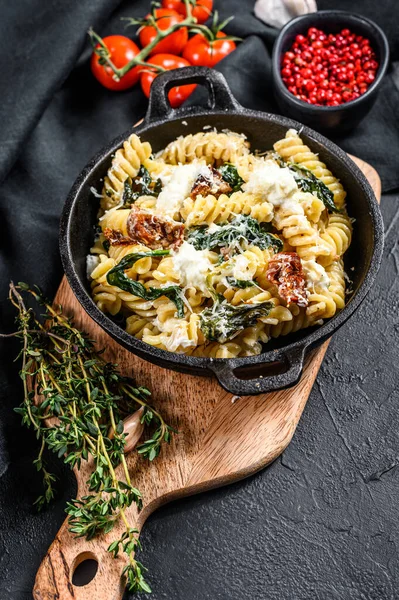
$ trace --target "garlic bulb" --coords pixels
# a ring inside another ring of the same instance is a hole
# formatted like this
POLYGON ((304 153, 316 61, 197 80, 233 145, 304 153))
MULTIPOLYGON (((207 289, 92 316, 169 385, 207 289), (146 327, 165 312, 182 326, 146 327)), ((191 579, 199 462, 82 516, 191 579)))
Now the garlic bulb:
POLYGON ((316 0, 257 0, 254 10, 255 16, 267 24, 276 28, 280 28, 284 25, 291 19, 299 15, 317 11, 316 0))
MULTIPOLYGON (((144 429, 144 424, 140 421, 144 413, 144 407, 142 407, 124 419, 123 424, 124 428, 122 433, 126 434, 125 440, 124 453, 129 452, 134 449, 138 442, 142 434, 144 429)), ((114 436, 114 431, 111 427, 111 429, 108 436, 111 440, 114 436)))

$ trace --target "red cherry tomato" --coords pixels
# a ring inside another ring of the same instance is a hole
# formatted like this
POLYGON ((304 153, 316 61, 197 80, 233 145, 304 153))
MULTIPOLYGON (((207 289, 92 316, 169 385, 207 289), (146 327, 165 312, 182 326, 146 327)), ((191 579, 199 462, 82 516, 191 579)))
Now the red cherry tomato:
MULTIPOLYGON (((196 18, 197 22, 201 24, 208 20, 211 15, 213 7, 213 0, 197 0, 192 10, 192 16, 196 18)), ((186 10, 184 2, 180 0, 162 0, 162 7, 168 9, 172 9, 186 17, 186 10)))
MULTIPOLYGON (((149 54, 152 55, 166 53, 177 55, 181 53, 188 40, 188 35, 187 28, 184 27, 179 29, 162 40, 157 44, 149 54)), ((165 30, 183 20, 183 16, 175 11, 161 8, 155 10, 155 16, 159 30, 165 30)), ((143 47, 145 47, 153 41, 157 33, 155 28, 151 26, 145 26, 140 29, 139 36, 140 42, 143 47)), ((147 15, 147 18, 151 15, 147 15)))
POLYGON ((189 40, 184 49, 183 53, 183 57, 195 66, 202 66, 213 67, 222 59, 235 50, 236 46, 235 42, 232 40, 226 40, 222 39, 227 35, 220 31, 217 34, 217 39, 210 43, 203 34, 198 34, 189 40))
MULTIPOLYGON (((111 68, 100 64, 99 61, 100 58, 94 51, 91 58, 91 70, 96 79, 105 87, 111 90, 120 91, 133 87, 137 82, 140 75, 138 66, 132 69, 118 81, 115 81, 113 72, 111 68)), ((108 49, 112 61, 117 68, 122 68, 141 51, 134 42, 125 36, 118 35, 114 35, 103 38, 104 43, 108 49)), ((100 48, 100 44, 95 47, 100 48)))
MULTIPOLYGON (((190 66, 189 62, 183 58, 170 54, 158 54, 148 60, 152 64, 162 67, 167 70, 172 70, 184 67, 190 66)), ((170 103, 173 108, 176 108, 182 104, 191 94, 197 85, 191 84, 190 85, 178 86, 173 88, 169 91, 168 98, 170 103)), ((152 72, 149 70, 144 70, 141 75, 141 86, 143 91, 147 98, 149 97, 151 85, 157 74, 156 72, 152 72)))

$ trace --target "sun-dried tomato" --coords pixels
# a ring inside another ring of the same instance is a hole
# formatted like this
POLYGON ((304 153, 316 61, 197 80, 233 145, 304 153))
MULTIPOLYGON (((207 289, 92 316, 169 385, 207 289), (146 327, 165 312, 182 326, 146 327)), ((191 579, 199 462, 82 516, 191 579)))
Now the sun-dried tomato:
POLYGON ((132 240, 128 237, 124 236, 122 232, 114 229, 109 228, 105 228, 103 232, 105 238, 109 241, 112 246, 124 245, 128 245, 132 244, 132 240))
POLYGON ((127 222, 127 230, 132 243, 143 244, 152 249, 171 248, 176 249, 184 242, 184 225, 180 223, 145 212, 136 207, 132 207, 127 222))
POLYGON ((209 175, 200 174, 196 179, 191 190, 191 198, 195 199, 198 194, 204 196, 211 194, 216 197, 222 194, 229 194, 232 190, 231 186, 224 180, 216 169, 209 167, 209 175))
POLYGON ((282 252, 274 255, 270 260, 266 272, 266 276, 269 281, 277 286, 279 295, 289 304, 293 303, 305 308, 308 304, 308 299, 306 289, 306 282, 302 267, 301 259, 296 252, 282 252))

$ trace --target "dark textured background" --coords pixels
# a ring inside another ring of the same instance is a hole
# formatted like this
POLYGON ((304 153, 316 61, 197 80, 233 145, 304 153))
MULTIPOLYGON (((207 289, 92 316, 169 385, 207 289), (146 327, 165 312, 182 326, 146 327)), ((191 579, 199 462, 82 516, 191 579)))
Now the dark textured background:
MULTIPOLYGON (((397 547, 399 542, 398 411, 399 389, 397 363, 399 246, 398 241, 399 205, 395 191, 399 186, 398 92, 394 82, 395 71, 391 68, 377 103, 371 114, 352 135, 338 141, 344 148, 375 164, 383 176, 384 193, 382 205, 386 234, 384 258, 376 286, 354 318, 334 337, 291 446, 271 467, 247 481, 165 507, 148 520, 144 530, 142 559, 149 568, 154 599, 208 600, 387 600, 399 598, 399 570, 397 547)), ((71 183, 89 158, 103 145, 141 117, 147 104, 139 89, 117 95, 102 89, 90 76, 87 60, 90 53, 84 31, 92 24, 104 34, 123 33, 118 17, 144 14, 149 2, 118 2, 110 0, 23 0, 3 3, 0 30, 2 100, 0 106, 0 228, 0 303, 1 330, 13 330, 13 312, 5 300, 9 278, 38 283, 49 297, 54 294, 62 274, 57 247, 57 230, 61 207, 71 183)), ((11 341, 1 346, 0 531, 0 600, 30 600, 35 573, 64 517, 65 500, 75 493, 72 475, 55 460, 53 466, 60 478, 60 495, 48 512, 37 516, 31 506, 41 487, 31 464, 37 446, 32 434, 20 428, 19 418, 11 409, 22 401, 20 383, 11 357, 17 353, 17 344, 11 341)), ((270 90, 269 53, 276 32, 252 17, 252 0, 227 0, 216 2, 224 15, 237 14, 229 30, 246 39, 237 52, 220 65, 239 100, 247 107, 275 111, 270 90)), ((398 7, 396 1, 357 0, 349 7, 375 19, 388 33, 393 61, 399 60, 398 7)), ((319 8, 349 8, 348 1, 321 0, 319 8)))

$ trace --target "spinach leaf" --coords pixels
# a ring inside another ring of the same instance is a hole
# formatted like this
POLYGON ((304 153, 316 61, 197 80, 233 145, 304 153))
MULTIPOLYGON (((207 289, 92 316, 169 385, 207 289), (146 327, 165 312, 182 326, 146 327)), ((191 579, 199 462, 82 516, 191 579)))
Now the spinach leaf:
POLYGON ((236 279, 232 276, 228 276, 227 278, 226 276, 226 280, 231 287, 235 287, 239 289, 243 289, 247 288, 252 287, 256 284, 251 280, 242 280, 236 279))
POLYGON ((327 209, 338 214, 340 211, 335 204, 334 200, 334 196, 331 190, 307 168, 297 163, 286 162, 278 153, 273 152, 270 157, 275 160, 280 167, 288 167, 293 173, 298 186, 302 191, 311 193, 319 198, 323 202, 327 209))
POLYGON ((243 329, 255 325, 260 317, 267 316, 274 305, 272 302, 266 302, 255 304, 245 304, 234 306, 228 303, 225 299, 221 300, 220 296, 213 306, 204 310, 200 315, 200 327, 205 336, 211 341, 217 341, 222 343, 231 338, 234 334, 243 329))
POLYGON ((294 177, 299 187, 302 191, 311 193, 319 198, 324 204, 329 211, 336 213, 340 212, 336 205, 335 205, 333 192, 318 178, 307 168, 298 164, 292 163, 288 163, 289 169, 294 172, 294 177))
POLYGON ((231 187, 233 192, 239 191, 244 181, 238 173, 237 168, 233 164, 229 163, 225 163, 225 164, 221 166, 218 170, 221 176, 231 187))
POLYGON ((155 183, 153 181, 147 169, 142 165, 139 170, 137 176, 132 180, 130 177, 124 181, 124 189, 122 197, 123 204, 120 208, 130 207, 139 197, 144 195, 157 196, 160 192, 162 188, 162 183, 160 179, 157 179, 155 183))
POLYGON ((151 195, 158 196, 159 194, 162 190, 162 182, 160 178, 158 178, 155 183, 153 187, 153 194, 151 195))
POLYGON ((127 255, 113 268, 107 274, 107 282, 111 285, 116 286, 123 290, 148 301, 152 301, 164 296, 168 297, 176 306, 178 315, 180 318, 184 317, 184 303, 182 297, 182 291, 178 286, 174 285, 161 288, 147 288, 141 283, 131 279, 125 274, 125 270, 132 267, 140 258, 151 256, 165 256, 170 254, 170 250, 157 250, 148 252, 132 253, 127 255))
POLYGON ((218 229, 210 233, 208 228, 200 227, 192 228, 189 232, 187 240, 198 250, 209 249, 211 250, 220 247, 237 248, 241 242, 247 242, 257 246, 262 249, 270 247, 277 253, 282 249, 283 245, 282 241, 276 236, 266 231, 267 227, 263 227, 257 220, 248 216, 240 215, 232 221, 223 225, 218 229))

